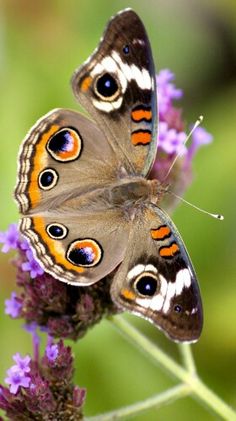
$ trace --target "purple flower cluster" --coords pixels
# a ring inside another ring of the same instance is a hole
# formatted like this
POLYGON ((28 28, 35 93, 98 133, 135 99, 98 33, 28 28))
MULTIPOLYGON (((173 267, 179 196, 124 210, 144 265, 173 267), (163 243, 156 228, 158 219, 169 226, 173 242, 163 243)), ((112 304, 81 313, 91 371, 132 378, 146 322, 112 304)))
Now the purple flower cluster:
MULTIPOLYGON (((156 158, 149 178, 154 178, 171 186, 171 190, 179 196, 182 196, 192 180, 192 160, 199 147, 211 142, 212 137, 204 128, 199 127, 194 131, 188 144, 185 144, 190 127, 188 131, 182 117, 182 110, 176 107, 175 103, 182 98, 183 94, 182 90, 176 88, 173 82, 175 76, 168 68, 160 71, 157 78, 158 104, 159 114, 158 146, 156 158), (167 176, 172 163, 177 155, 180 155, 169 175, 167 176)), ((176 206, 179 200, 170 195, 164 195, 161 206, 170 214, 176 206)))
POLYGON ((33 359, 28 356, 23 357, 18 353, 13 356, 15 363, 7 372, 7 376, 5 380, 9 387, 0 386, 0 407, 12 421, 27 421, 33 419, 43 420, 56 419, 66 421, 70 419, 77 420, 83 420, 83 415, 82 410, 85 398, 85 389, 74 385, 72 382, 73 370, 73 359, 70 347, 65 347, 62 340, 54 344, 50 336, 43 357, 39 359, 39 342, 34 343, 35 354, 33 359), (53 418, 50 417, 53 412, 53 418))
POLYGON ((44 327, 51 336, 61 338, 69 338, 75 340, 84 335, 88 328, 99 322, 103 316, 114 314, 118 311, 111 299, 109 291, 110 287, 111 276, 106 277, 94 286, 86 287, 71 286, 60 282, 44 271, 35 259, 28 243, 19 233, 16 225, 11 225, 5 233, 1 233, 1 237, 8 245, 8 239, 11 234, 11 244, 13 244, 17 254, 13 262, 16 268, 16 282, 22 293, 12 292, 11 297, 5 300, 5 313, 9 315, 13 318, 22 318, 26 321, 27 330, 36 336, 35 327, 39 326, 44 327))
POLYGON ((29 387, 30 382, 30 378, 28 374, 30 370, 29 364, 31 360, 29 356, 22 358, 19 353, 18 353, 13 356, 13 360, 17 363, 14 365, 7 371, 8 378, 5 378, 5 383, 9 384, 10 386, 10 393, 15 394, 17 393, 19 388, 22 387, 26 388, 29 387))
POLYGON ((4 253, 8 253, 10 249, 17 249, 19 244, 18 243, 19 238, 17 226, 16 224, 11 224, 6 232, 0 232, 0 243, 3 243, 3 246, 1 251, 4 253))
MULTIPOLYGON (((168 155, 179 154, 183 155, 188 154, 188 150, 184 143, 187 137, 184 127, 185 126, 181 115, 181 110, 177 109, 173 104, 173 102, 182 98, 183 94, 182 90, 176 88, 173 83, 174 75, 170 70, 164 69, 159 72, 156 79, 157 83, 159 116, 159 126, 158 147, 168 155)), ((194 133, 192 139, 192 144, 191 153, 188 158, 193 157, 193 155, 201 145, 209 143, 212 139, 212 136, 202 128, 198 128, 194 133)))

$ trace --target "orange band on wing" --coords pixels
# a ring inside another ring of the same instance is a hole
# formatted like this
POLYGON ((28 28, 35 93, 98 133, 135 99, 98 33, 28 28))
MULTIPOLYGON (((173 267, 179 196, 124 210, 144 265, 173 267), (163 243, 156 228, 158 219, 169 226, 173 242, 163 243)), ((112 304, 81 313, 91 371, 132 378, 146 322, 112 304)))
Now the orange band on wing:
POLYGON ((170 246, 166 247, 162 247, 159 249, 159 253, 161 257, 168 258, 170 258, 174 256, 179 252, 179 248, 177 244, 176 243, 172 243, 170 246))
POLYGON ((136 130, 138 131, 134 131, 131 135, 131 138, 132 144, 136 146, 137 145, 145 145, 150 143, 152 139, 152 136, 150 131, 148 130, 136 130))
POLYGON ((146 121, 151 121, 152 119, 152 113, 151 109, 147 109, 143 108, 139 107, 141 108, 134 109, 131 114, 133 121, 138 122, 145 120, 146 121))
POLYGON ((62 245, 61 241, 57 240, 54 240, 50 238, 45 229, 46 224, 44 218, 40 217, 33 217, 32 220, 33 225, 33 229, 41 238, 44 244, 48 249, 51 256, 55 262, 55 264, 61 265, 63 267, 69 270, 72 270, 76 272, 81 273, 85 271, 82 267, 78 267, 69 262, 66 258, 65 255, 66 250, 65 249, 62 245))
POLYGON ((162 226, 156 229, 151 229, 151 237, 155 240, 163 240, 171 235, 171 231, 169 227, 165 225, 162 226))
POLYGON ((125 289, 125 288, 121 290, 121 295, 125 298, 129 300, 134 300, 135 298, 135 294, 131 291, 127 289, 125 289))
POLYGON ((35 147, 35 151, 32 165, 33 169, 30 175, 30 181, 28 190, 30 202, 33 209, 38 204, 41 198, 41 193, 38 184, 38 177, 40 170, 46 167, 48 154, 46 148, 47 142, 52 135, 59 129, 59 125, 52 125, 48 131, 48 132, 44 133, 38 141, 35 147))
POLYGON ((82 81, 81 85, 81 89, 84 93, 85 92, 88 90, 91 85, 92 81, 92 77, 89 76, 87 77, 82 81))

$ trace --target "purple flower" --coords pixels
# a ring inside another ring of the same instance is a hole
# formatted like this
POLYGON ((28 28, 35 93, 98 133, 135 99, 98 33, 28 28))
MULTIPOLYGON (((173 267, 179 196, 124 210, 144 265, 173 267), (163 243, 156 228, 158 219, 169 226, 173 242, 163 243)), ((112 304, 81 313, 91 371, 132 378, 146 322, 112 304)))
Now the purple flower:
POLYGON ((19 387, 21 387, 28 388, 30 384, 30 377, 27 376, 23 370, 19 369, 19 367, 17 366, 12 366, 7 372, 8 377, 5 378, 5 382, 10 385, 10 393, 15 394, 18 392, 19 387))
POLYGON ((6 299, 5 302, 5 314, 7 314, 11 316, 13 318, 17 318, 20 314, 22 306, 22 304, 17 296, 15 292, 12 292, 11 297, 10 299, 6 299))
POLYGON ((172 101, 180 99, 183 95, 182 90, 178 89, 176 89, 175 85, 171 82, 175 77, 173 73, 168 69, 164 69, 159 72, 159 73, 156 78, 158 95, 158 105, 160 117, 161 121, 162 120, 165 114, 172 105, 172 101))
POLYGON ((192 141, 190 146, 188 150, 188 160, 191 160, 200 146, 208 144, 212 142, 213 138, 213 136, 203 128, 201 127, 197 127, 193 133, 192 136, 192 141))
POLYGON ((30 368, 29 365, 31 361, 31 358, 29 356, 21 357, 22 356, 18 353, 17 353, 13 356, 13 359, 16 363, 16 367, 17 367, 25 373, 30 372, 30 368))
POLYGON ((27 262, 22 263, 22 265, 21 266, 23 271, 27 271, 30 272, 30 275, 32 279, 34 279, 38 276, 42 275, 44 272, 43 268, 40 265, 35 259, 31 250, 27 250, 26 252, 26 256, 28 260, 27 262))
POLYGON ((47 344, 46 351, 46 355, 49 361, 55 361, 59 353, 58 345, 56 344, 49 344, 48 346, 47 344))
POLYGON ((0 243, 2 243, 4 244, 1 251, 4 253, 6 253, 11 249, 17 249, 18 247, 19 235, 18 231, 17 224, 10 224, 6 232, 0 232, 0 243))
POLYGON ((186 139, 186 134, 183 132, 178 132, 174 129, 169 129, 167 123, 163 121, 164 122, 160 122, 159 127, 159 140, 158 138, 159 143, 158 146, 165 152, 170 155, 174 153, 176 154, 180 153, 185 154, 187 150, 184 144, 184 143, 186 139))
POLYGON ((0 409, 4 411, 7 419, 16 420, 20 419, 29 420, 37 418, 41 420, 52 419, 68 420, 66 419, 80 420, 84 419, 83 414, 83 406, 85 398, 85 389, 74 385, 72 377, 74 370, 74 360, 71 348, 64 345, 62 340, 57 344, 52 344, 52 338, 48 337, 49 342, 46 350, 42 358, 30 358, 29 356, 23 357, 18 353, 14 355, 13 359, 17 363, 7 371, 7 376, 5 380, 9 387, 4 387, 0 384, 0 409), (54 362, 56 357, 56 364, 54 362))
POLYGON ((30 245, 27 239, 23 238, 22 238, 20 242, 20 248, 21 250, 26 252, 26 251, 30 250, 30 245))

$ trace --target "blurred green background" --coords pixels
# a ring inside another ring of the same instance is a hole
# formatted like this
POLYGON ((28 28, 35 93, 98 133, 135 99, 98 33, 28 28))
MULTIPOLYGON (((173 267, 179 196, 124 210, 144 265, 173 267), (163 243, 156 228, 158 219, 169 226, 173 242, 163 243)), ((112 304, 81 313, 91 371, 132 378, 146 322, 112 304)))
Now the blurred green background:
MULTIPOLYGON (((152 0, 145 2, 138 0, 123 1, 60 0, 6 0, 1 2, 0 19, 0 136, 2 148, 0 156, 1 230, 5 230, 10 222, 17 221, 18 216, 12 193, 15 182, 18 148, 27 131, 39 117, 54 107, 64 107, 79 108, 73 97, 69 83, 72 73, 91 53, 96 46, 106 23, 112 14, 125 7, 132 7, 142 18, 149 34, 157 69, 170 68, 176 75, 176 84, 186 92, 182 103, 185 119, 191 123, 201 114, 205 115, 204 126, 214 137, 214 144, 200 150, 194 162, 195 179, 185 198, 211 211, 224 214, 225 218, 223 222, 216 221, 183 205, 178 208, 174 215, 174 220, 183 236, 199 277, 204 304, 205 324, 201 339, 193 348, 199 372, 209 386, 231 404, 236 406, 236 238, 235 221, 236 191, 235 187, 236 165, 236 4, 235 0, 191 0, 152 0)), ((120 336, 107 321, 103 321, 73 347, 76 357, 76 382, 88 390, 86 414, 91 415, 143 399, 173 384, 173 380, 155 366, 120 336)), ((18 351, 22 353, 31 352, 30 338, 21 328, 21 322, 12 320, 3 314, 4 301, 15 287, 14 270, 9 263, 9 255, 0 254, 0 328, 1 332, 0 383, 4 378, 6 369, 12 364, 11 355, 18 351)), ((153 410, 135 419, 139 421, 146 420, 214 420, 215 416, 189 398, 162 408, 157 412, 153 410)), ((129 318, 174 357, 179 358, 177 347, 146 322, 133 317, 129 318)))

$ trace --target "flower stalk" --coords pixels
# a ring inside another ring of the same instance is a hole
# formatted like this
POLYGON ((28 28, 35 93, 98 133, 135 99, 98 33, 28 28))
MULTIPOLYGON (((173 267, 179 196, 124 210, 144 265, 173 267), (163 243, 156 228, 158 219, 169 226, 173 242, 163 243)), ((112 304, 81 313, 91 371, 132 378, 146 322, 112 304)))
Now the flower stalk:
POLYGON ((188 396, 190 392, 188 386, 182 384, 176 386, 156 395, 145 400, 122 408, 93 417, 88 417, 84 419, 87 421, 105 421, 126 420, 130 417, 134 417, 135 415, 139 415, 148 410, 152 408, 158 409, 164 405, 169 404, 178 399, 188 396))
MULTIPOLYGON (((125 338, 134 344, 139 350, 144 351, 147 356, 156 364, 165 369, 171 376, 176 378, 182 382, 180 383, 186 386, 186 393, 187 393, 196 398, 207 407, 215 412, 219 416, 220 416, 225 420, 236 421, 236 412, 226 403, 219 397, 200 379, 195 371, 193 363, 193 359, 190 346, 184 345, 178 345, 182 348, 181 352, 184 359, 184 368, 165 353, 155 344, 154 344, 141 333, 121 316, 111 317, 112 323, 125 338)), ((120 418, 112 418, 116 420, 120 418)))

